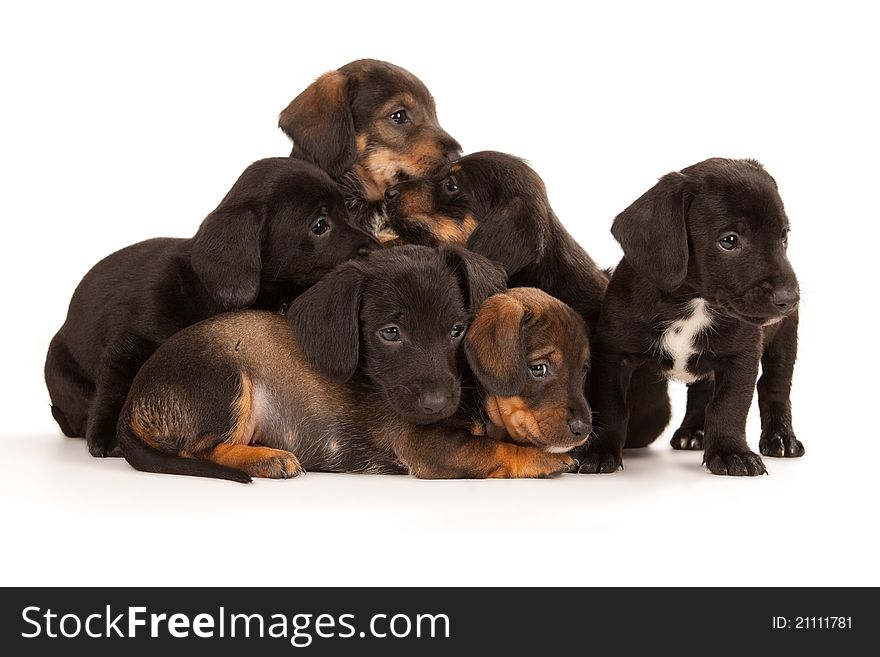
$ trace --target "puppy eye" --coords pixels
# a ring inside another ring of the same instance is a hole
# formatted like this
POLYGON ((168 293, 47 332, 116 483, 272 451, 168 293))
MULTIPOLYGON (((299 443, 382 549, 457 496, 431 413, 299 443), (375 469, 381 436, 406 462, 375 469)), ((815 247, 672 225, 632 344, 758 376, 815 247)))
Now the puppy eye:
POLYGON ((546 376, 548 372, 548 368, 547 364, 543 363, 539 363, 530 365, 529 364, 529 369, 532 377, 536 378, 542 378, 546 376))
POLYGON ((400 340, 400 335, 399 328, 395 326, 390 326, 380 330, 379 333, 382 339, 389 342, 395 342, 400 340))
POLYGON ((787 244, 788 242, 788 238, 790 230, 789 228, 784 228, 782 233, 781 240, 783 244, 787 244))
POLYGON ((406 111, 407 110, 400 109, 391 114, 390 117, 395 124, 401 125, 406 123, 410 120, 406 111))
POLYGON ((465 326, 462 324, 456 324, 452 327, 451 334, 452 338, 456 339, 460 337, 464 334, 465 330, 465 326))
POLYGON ((454 177, 450 176, 445 180, 444 187, 447 192, 453 194, 459 191, 459 187, 454 177))
POLYGON ((321 218, 313 225, 311 229, 314 234, 319 236, 324 234, 328 231, 330 227, 328 222, 323 218, 321 218))
POLYGON ((719 241, 720 246, 725 250, 730 251, 734 250, 739 244, 739 237, 735 234, 728 234, 721 238, 719 241))

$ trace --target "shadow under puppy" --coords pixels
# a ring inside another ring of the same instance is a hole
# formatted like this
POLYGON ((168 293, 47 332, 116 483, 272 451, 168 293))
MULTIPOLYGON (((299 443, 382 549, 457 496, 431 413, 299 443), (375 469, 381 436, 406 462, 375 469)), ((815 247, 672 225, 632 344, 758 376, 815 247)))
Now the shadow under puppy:
POLYGON ((218 316, 182 331, 162 346, 138 373, 120 420, 119 433, 125 456, 139 470, 249 481, 251 476, 287 478, 308 470, 335 472, 404 473, 426 478, 545 477, 571 468, 571 457, 472 434, 459 412, 461 347, 472 307, 503 286, 504 273, 489 260, 455 247, 438 250, 409 246, 373 253, 368 259, 343 265, 293 302, 286 319, 278 314, 249 311, 218 316))
MULTIPOLYGON (((519 158, 499 152, 485 151, 467 155, 445 167, 433 177, 399 183, 386 191, 390 226, 398 234, 400 242, 427 245, 457 243, 503 265, 508 274, 510 286, 536 287, 559 299, 582 315, 591 331, 597 325, 609 277, 566 230, 550 205, 545 186, 538 174, 519 158)), ((634 374, 630 397, 626 447, 643 447, 655 440, 669 423, 671 412, 665 379, 645 369, 634 374)))
POLYGON ((342 187, 349 209, 357 224, 377 235, 386 228, 384 193, 386 188, 403 179, 429 175, 460 154, 461 147, 438 123, 434 99, 423 83, 408 71, 387 62, 369 59, 355 60, 337 70, 324 74, 295 98, 280 114, 279 126, 293 142, 291 157, 306 159, 320 166, 342 187))
POLYGON ((746 420, 761 362, 763 373, 757 384, 762 427, 760 452, 774 456, 801 456, 805 450, 792 431, 789 394, 797 348, 799 286, 787 256, 789 224, 775 181, 756 160, 710 159, 666 176, 615 219, 611 232, 621 244, 625 255, 611 278, 604 311, 594 340, 594 406, 597 418, 595 439, 587 447, 580 472, 614 472, 621 466, 626 422, 627 383, 634 368, 644 363, 690 385, 687 416, 672 442, 675 447, 704 448, 704 463, 713 474, 755 476, 766 472, 761 457, 751 452, 746 442, 746 420))
POLYGON ((50 343, 44 371, 54 417, 66 436, 85 436, 90 453, 96 456, 116 455, 116 423, 134 375, 156 347, 180 329, 223 311, 250 307, 273 308, 283 299, 312 284, 336 265, 379 245, 366 233, 349 225, 343 198, 331 179, 313 164, 286 158, 273 158, 256 162, 245 170, 217 208, 204 221, 192 239, 157 238, 129 246, 105 258, 88 272, 73 294, 66 321, 50 343))

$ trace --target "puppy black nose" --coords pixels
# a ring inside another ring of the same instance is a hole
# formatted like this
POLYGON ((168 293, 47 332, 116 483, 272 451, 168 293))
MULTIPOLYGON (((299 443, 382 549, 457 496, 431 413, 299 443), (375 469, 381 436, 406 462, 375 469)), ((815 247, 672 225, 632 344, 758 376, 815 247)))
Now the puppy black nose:
POLYGON ((777 309, 781 312, 787 312, 793 310, 797 305, 799 301, 799 290, 796 288, 782 288, 774 291, 771 297, 772 302, 777 309))
POLYGON ((386 189, 385 194, 386 201, 392 201, 398 197, 400 193, 399 190, 394 187, 390 187, 386 189))
POLYGON ((421 393, 419 399, 419 403, 424 412, 430 414, 434 414, 444 409, 449 404, 450 396, 447 392, 434 390, 421 393))
POLYGON ((570 419, 568 424, 571 432, 576 438, 581 438, 588 434, 593 428, 585 421, 579 418, 570 419))

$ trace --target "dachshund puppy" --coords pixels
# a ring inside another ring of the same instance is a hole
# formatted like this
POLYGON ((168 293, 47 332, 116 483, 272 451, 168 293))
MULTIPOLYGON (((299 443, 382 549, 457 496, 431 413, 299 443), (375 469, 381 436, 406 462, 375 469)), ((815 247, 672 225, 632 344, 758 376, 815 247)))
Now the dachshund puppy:
POLYGON ((754 476, 767 472, 761 458, 750 451, 745 438, 746 422, 760 363, 764 372, 757 384, 762 426, 760 450, 766 456, 801 456, 805 450, 792 431, 789 395, 796 352, 799 291, 797 280, 786 254, 789 223, 774 180, 756 160, 711 159, 667 175, 615 219, 611 232, 623 247, 624 257, 614 272, 594 343, 594 405, 597 414, 596 437, 587 447, 580 472, 614 472, 620 467, 626 420, 627 381, 635 366, 644 364, 691 385, 688 414, 673 443, 675 447, 704 448, 704 463, 713 474, 754 476))
POLYGON ((549 452, 566 452, 585 443, 592 429, 590 409, 584 391, 590 356, 585 323, 581 317, 565 304, 536 288, 513 288, 503 293, 495 294, 482 304, 465 338, 465 351, 480 391, 479 415, 474 418, 474 432, 527 445, 531 444, 549 452))
POLYGON ((138 470, 248 481, 253 477, 289 478, 308 470, 335 472, 410 473, 420 477, 548 476, 568 469, 573 461, 567 456, 472 435, 452 422, 462 393, 459 378, 460 347, 472 308, 504 285, 504 273, 496 264, 457 247, 438 250, 409 246, 373 253, 369 258, 340 266, 292 303, 287 319, 277 314, 256 311, 222 314, 182 331, 161 346, 136 376, 119 423, 119 437, 126 459, 138 470))
POLYGON ((279 126, 293 142, 292 157, 305 159, 317 164, 342 186, 350 212, 357 223, 378 235, 385 229, 384 190, 402 179, 429 175, 460 154, 461 146, 441 128, 437 119, 434 99, 421 81, 406 70, 386 62, 364 59, 352 62, 335 71, 325 73, 291 102, 280 114, 279 126))
MULTIPOLYGON (((488 151, 468 155, 447 166, 431 178, 403 182, 388 189, 386 193, 390 225, 402 242, 429 245, 452 243, 460 244, 503 265, 508 273, 510 285, 536 287, 559 299, 582 315, 591 331, 597 324, 609 277, 567 232, 551 208, 543 181, 522 159, 501 153, 488 151)), ((664 379, 641 369, 634 374, 629 403, 628 447, 645 447, 660 435, 670 420, 671 409, 664 379)))
POLYGON ((313 164, 287 158, 261 159, 246 169, 217 208, 204 221, 192 239, 158 238, 135 244, 108 256, 88 272, 74 293, 66 321, 50 344, 44 371, 52 405, 52 414, 66 436, 85 436, 90 453, 96 456, 118 455, 115 437, 117 420, 135 373, 156 347, 180 329, 223 311, 250 307, 273 308, 283 299, 313 283, 336 265, 378 246, 373 237, 349 225, 343 198, 330 178, 313 164))

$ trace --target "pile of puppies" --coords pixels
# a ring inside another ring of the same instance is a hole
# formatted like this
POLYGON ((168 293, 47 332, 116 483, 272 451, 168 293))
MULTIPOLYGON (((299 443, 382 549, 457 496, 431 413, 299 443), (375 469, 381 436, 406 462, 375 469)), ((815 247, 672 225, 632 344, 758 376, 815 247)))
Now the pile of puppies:
POLYGON ((123 456, 138 470, 250 481, 251 476, 285 478, 305 471, 403 473, 426 478, 543 477, 569 471, 609 473, 621 468, 623 447, 645 447, 660 435, 670 420, 667 377, 689 383, 687 414, 671 440, 675 449, 703 449, 706 467, 715 474, 754 475, 766 472, 762 460, 745 443, 745 423, 760 365, 761 454, 798 457, 805 452, 792 430, 789 394, 796 355, 798 284, 786 256, 788 221, 773 178, 754 160, 711 159, 666 176, 614 219, 612 230, 625 255, 612 273, 600 268, 566 231, 549 204, 543 182, 521 159, 493 151, 466 155, 438 123, 433 99, 422 82, 396 65, 361 59, 318 78, 280 114, 280 127, 294 141, 291 157, 261 160, 248 167, 191 239, 159 238, 130 246, 98 262, 75 290, 66 322, 50 344, 45 371, 54 417, 66 436, 84 436, 93 456, 123 456))

